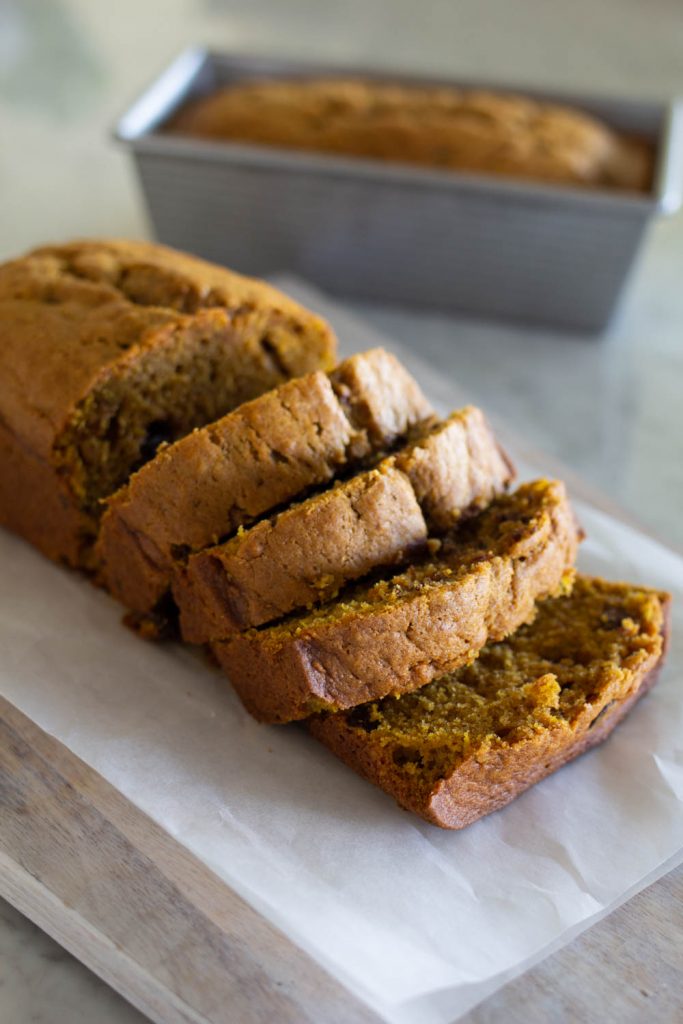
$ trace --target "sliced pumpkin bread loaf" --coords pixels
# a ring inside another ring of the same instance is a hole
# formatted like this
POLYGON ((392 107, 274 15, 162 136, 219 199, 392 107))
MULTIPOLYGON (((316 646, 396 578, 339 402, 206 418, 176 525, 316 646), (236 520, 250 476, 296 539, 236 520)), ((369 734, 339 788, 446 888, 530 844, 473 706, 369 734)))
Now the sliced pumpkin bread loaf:
POLYGON ((669 596, 646 588, 578 576, 571 594, 541 602, 535 619, 507 639, 484 647, 475 661, 413 693, 363 705, 346 712, 316 715, 308 721, 311 732, 352 768, 394 797, 401 806, 444 828, 459 829, 512 801, 516 796, 570 760, 604 740, 632 706, 655 682, 666 648, 669 596))
POLYGON ((110 499, 102 523, 98 548, 104 582, 113 595, 135 613, 150 613, 167 592, 176 569, 190 554, 233 534, 236 529, 312 488, 324 485, 340 473, 392 447, 414 426, 433 415, 433 409, 412 377, 393 356, 379 348, 346 359, 329 375, 319 371, 280 386, 173 445, 163 448, 110 499))
POLYGON ((299 608, 311 607, 335 596, 344 584, 363 576, 379 566, 400 563, 425 548, 428 534, 449 528, 461 517, 484 507, 506 488, 513 471, 479 408, 467 407, 435 426, 425 429, 419 438, 377 466, 244 531, 223 544, 192 555, 176 576, 172 591, 180 613, 181 632, 185 641, 200 643, 223 639, 235 631, 267 623, 299 608))
POLYGON ((140 242, 88 241, 41 248, 0 268, 0 523, 18 532, 51 557, 78 566, 90 566, 101 500, 123 484, 131 472, 152 456, 160 442, 173 441, 287 379, 334 363, 335 339, 326 323, 269 286, 162 247, 140 242))
POLYGON ((248 710, 263 722, 283 722, 303 718, 316 711, 347 708, 391 694, 418 689, 445 672, 472 661, 487 642, 502 639, 533 617, 536 601, 556 593, 570 582, 580 532, 561 482, 536 481, 494 500, 487 510, 464 524, 441 543, 438 553, 389 578, 356 586, 334 603, 268 627, 236 635, 211 647, 248 710))

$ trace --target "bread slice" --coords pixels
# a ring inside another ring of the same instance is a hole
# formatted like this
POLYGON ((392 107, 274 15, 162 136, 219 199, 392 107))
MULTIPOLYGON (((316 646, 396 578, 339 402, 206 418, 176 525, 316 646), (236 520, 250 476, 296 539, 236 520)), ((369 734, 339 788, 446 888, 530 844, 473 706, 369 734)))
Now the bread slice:
POLYGON ((383 696, 417 689, 445 672, 472 661, 487 642, 500 640, 534 616, 535 602, 559 591, 570 579, 580 533, 561 482, 537 481, 496 499, 487 510, 465 524, 443 542, 437 556, 416 564, 399 575, 368 585, 359 585, 337 602, 279 624, 235 636, 211 646, 248 710, 263 722, 283 722, 303 718, 316 711, 351 707, 383 696))
POLYGON ((260 523, 221 546, 213 547, 190 558, 186 569, 179 571, 173 585, 173 596, 180 613, 180 628, 183 639, 193 644, 225 638, 233 632, 277 619, 297 608, 312 606, 334 596, 345 582, 362 576, 379 566, 398 564, 426 547, 428 529, 407 477, 391 465, 383 464, 260 523))
POLYGON ((506 640, 487 646, 472 664, 398 699, 389 698, 344 712, 314 716, 308 722, 311 732, 352 768, 390 794, 403 807, 444 828, 459 829, 500 808, 559 767, 605 739, 632 706, 654 683, 663 660, 668 632, 669 595, 625 583, 614 583, 578 576, 571 595, 548 599, 539 606, 537 617, 506 640))
POLYGON ((233 534, 236 529, 312 488, 326 484, 339 473, 392 446, 416 424, 433 415, 433 409, 418 386, 396 358, 379 348, 346 359, 329 377, 321 371, 287 383, 161 451, 109 500, 97 549, 105 585, 128 608, 139 613, 150 613, 168 591, 175 570, 189 555, 233 534))
POLYGON ((379 566, 398 564, 425 547, 428 533, 450 528, 460 517, 481 508, 506 488, 513 475, 511 465, 500 449, 480 409, 467 407, 425 431, 423 436, 370 470, 246 530, 222 545, 211 547, 190 557, 186 567, 177 573, 173 587, 183 638, 193 644, 220 640, 239 630, 262 625, 299 608, 311 607, 335 596, 344 584, 361 577, 379 566))
POLYGON ((151 457, 160 442, 173 441, 287 379, 334 364, 335 339, 326 323, 269 286, 162 247, 140 242, 88 241, 41 248, 25 257, 0 266, 0 522, 52 557, 80 567, 92 567, 92 547, 103 498, 116 490, 139 465, 151 457))

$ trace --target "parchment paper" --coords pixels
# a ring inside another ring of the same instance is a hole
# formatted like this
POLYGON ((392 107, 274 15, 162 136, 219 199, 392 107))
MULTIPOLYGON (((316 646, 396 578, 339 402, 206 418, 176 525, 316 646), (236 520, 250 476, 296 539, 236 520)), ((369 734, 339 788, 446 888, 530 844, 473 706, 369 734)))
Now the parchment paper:
MULTIPOLYGON (((177 645, 157 646, 139 640, 120 625, 120 608, 77 576, 49 563, 20 541, 0 530, 0 689, 7 698, 86 761, 388 1020, 408 1024, 446 1024, 683 858, 683 625, 679 619, 683 590, 683 560, 654 541, 583 503, 576 504, 588 536, 579 560, 582 570, 667 588, 674 593, 674 636, 668 664, 659 684, 605 744, 526 793, 506 809, 459 833, 443 832, 408 815, 334 759, 299 727, 266 728, 250 720, 218 671, 177 645)), ((328 307, 324 311, 342 325, 346 351, 377 343, 377 338, 328 307)), ((463 399, 454 389, 453 408, 463 399)))

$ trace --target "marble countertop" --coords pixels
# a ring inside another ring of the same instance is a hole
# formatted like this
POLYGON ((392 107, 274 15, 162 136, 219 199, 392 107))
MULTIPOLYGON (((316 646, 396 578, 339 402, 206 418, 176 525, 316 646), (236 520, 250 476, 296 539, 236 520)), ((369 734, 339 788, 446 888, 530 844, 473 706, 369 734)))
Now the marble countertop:
MULTIPOLYGON (((683 92, 683 9, 677 0, 653 0, 648 4, 576 0, 570 5, 547 4, 542 0, 429 0, 417 8, 410 0, 287 0, 163 0, 120 0, 113 6, 98 0, 5 0, 0 5, 0 123, 5 144, 0 149, 0 259, 44 241, 83 235, 141 236, 149 232, 129 158, 110 141, 108 130, 132 97, 182 46, 203 42, 219 48, 326 58, 492 78, 513 83, 662 98, 683 92)), ((655 224, 618 317, 605 337, 598 339, 358 304, 352 307, 385 334, 412 345, 464 391, 531 444, 562 460, 668 543, 683 549, 683 214, 655 224)), ((127 1024, 144 1019, 9 906, 0 906, 0 1020, 26 1022, 127 1024)), ((504 1002, 499 1010, 480 1020, 504 1020, 504 1002)))

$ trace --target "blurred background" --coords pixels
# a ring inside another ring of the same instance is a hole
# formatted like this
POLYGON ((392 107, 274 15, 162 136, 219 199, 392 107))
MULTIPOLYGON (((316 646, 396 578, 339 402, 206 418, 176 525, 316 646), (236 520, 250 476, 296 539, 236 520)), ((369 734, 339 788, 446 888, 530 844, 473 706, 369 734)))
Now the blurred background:
MULTIPOLYGON (((181 49, 194 44, 237 53, 273 55, 501 82, 519 88, 555 89, 662 101, 683 94, 683 2, 677 0, 429 0, 101 0, 0 0, 0 258, 7 258, 39 243, 83 236, 149 237, 151 230, 130 155, 110 137, 115 120, 181 49)), ((683 548, 683 216, 658 219, 647 240, 619 312, 603 337, 402 307, 400 294, 391 303, 348 302, 345 306, 385 335, 413 348, 449 382, 529 445, 561 461, 669 543, 683 548)), ((11 910, 4 907, 0 946, 8 964, 22 946, 21 969, 11 969, 11 983, 0 997, 1 1020, 129 1022, 141 1018, 11 910)))

